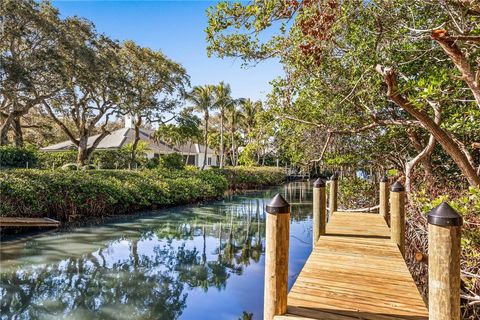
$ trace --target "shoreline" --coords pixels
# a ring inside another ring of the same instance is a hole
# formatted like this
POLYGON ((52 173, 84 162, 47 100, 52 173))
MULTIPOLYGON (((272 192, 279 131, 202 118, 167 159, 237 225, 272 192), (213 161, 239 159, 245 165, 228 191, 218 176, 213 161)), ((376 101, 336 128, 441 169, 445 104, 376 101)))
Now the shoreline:
POLYGON ((70 215, 68 220, 60 221, 60 226, 57 228, 33 227, 10 227, 0 228, 0 240, 8 242, 17 240, 18 236, 22 240, 26 237, 34 237, 38 235, 55 232, 63 232, 82 227, 94 227, 106 223, 114 219, 128 219, 138 217, 142 215, 148 215, 148 212, 157 211, 178 207, 187 206, 197 207, 212 202, 222 200, 229 196, 232 196, 247 192, 261 191, 266 189, 288 183, 286 179, 276 184, 239 184, 227 189, 222 196, 217 196, 190 201, 179 202, 160 206, 158 205, 153 205, 149 208, 129 211, 118 214, 108 214, 100 216, 94 216, 82 215, 78 217, 70 215))

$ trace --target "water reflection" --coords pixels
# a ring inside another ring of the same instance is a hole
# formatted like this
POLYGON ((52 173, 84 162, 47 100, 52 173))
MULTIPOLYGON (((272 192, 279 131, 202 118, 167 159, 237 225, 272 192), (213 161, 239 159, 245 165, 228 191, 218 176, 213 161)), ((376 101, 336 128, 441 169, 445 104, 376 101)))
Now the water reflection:
POLYGON ((28 239, 4 241, 0 249, 1 256, 0 303, 2 319, 252 319, 262 319, 264 262, 265 204, 277 192, 282 192, 292 204, 292 216, 290 250, 290 286, 294 281, 311 249, 311 190, 307 182, 294 182, 281 187, 234 196, 224 200, 197 207, 179 207, 151 212, 134 217, 113 220, 101 226, 39 236, 28 239))

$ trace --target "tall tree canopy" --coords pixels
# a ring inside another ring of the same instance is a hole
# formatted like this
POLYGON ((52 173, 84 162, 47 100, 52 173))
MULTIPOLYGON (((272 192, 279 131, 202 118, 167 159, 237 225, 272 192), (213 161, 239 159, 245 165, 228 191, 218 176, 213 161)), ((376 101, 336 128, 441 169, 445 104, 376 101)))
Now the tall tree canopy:
POLYGON ((60 91, 62 65, 59 52, 55 49, 60 40, 58 27, 60 22, 57 10, 47 3, 38 3, 34 1, 25 1, 5 0, 0 3, 0 146, 8 143, 7 135, 9 130, 14 129, 16 146, 24 145, 20 118, 25 115, 34 107, 60 91))
POLYGON ((415 164, 427 162, 437 143, 442 148, 436 152, 447 155, 457 166, 470 185, 479 185, 479 155, 473 148, 480 139, 480 115, 477 96, 478 79, 473 80, 478 72, 477 60, 480 28, 478 4, 474 1, 366 1, 305 0, 301 1, 255 1, 247 4, 223 2, 210 9, 207 35, 209 53, 224 56, 242 57, 246 62, 253 62, 274 56, 280 58, 286 73, 284 78, 276 80, 269 102, 277 111, 279 133, 289 136, 284 141, 283 148, 293 148, 287 144, 302 145, 303 157, 294 161, 308 163, 322 157, 325 144, 327 152, 337 157, 349 149, 334 147, 349 145, 348 141, 359 146, 368 154, 385 154, 389 157, 395 157, 395 149, 377 148, 379 144, 395 139, 398 143, 407 145, 407 152, 403 153, 402 169, 408 173, 415 164), (312 144, 311 148, 302 144, 305 139, 304 129, 323 141, 322 147, 312 144), (276 30, 270 38, 261 33, 266 29, 276 30))
POLYGON ((0 37, 0 145, 9 144, 9 132, 13 131, 16 145, 21 146, 23 142, 23 127, 52 127, 43 120, 47 114, 77 149, 77 162, 82 165, 88 160, 101 141, 110 133, 110 119, 119 115, 133 114, 136 118, 135 125, 136 136, 131 150, 134 157, 138 139, 139 127, 143 121, 153 122, 163 120, 166 112, 171 112, 179 105, 188 77, 184 68, 158 51, 138 46, 132 40, 121 44, 98 32, 90 21, 77 17, 60 18, 59 12, 46 1, 23 0, 19 1, 7 0, 0 3, 1 32, 0 37))
POLYGON ((144 121, 153 122, 157 122, 162 120, 167 112, 173 112, 175 108, 179 106, 184 90, 185 85, 188 85, 188 77, 184 68, 179 64, 169 59, 162 53, 151 49, 139 46, 132 41, 127 41, 122 44, 120 55, 122 63, 121 64, 128 83, 129 91, 125 96, 122 102, 122 113, 130 114, 134 119, 135 138, 132 147, 132 158, 135 158, 135 154, 136 146, 139 140, 139 131, 140 127, 144 121))
POLYGON ((79 18, 68 18, 58 27, 62 29, 62 43, 57 49, 61 54, 63 64, 62 75, 62 88, 58 93, 44 101, 44 105, 51 118, 65 131, 71 142, 78 148, 77 162, 83 164, 87 160, 103 138, 110 133, 106 128, 110 118, 118 112, 118 105, 127 88, 125 76, 122 72, 121 63, 118 53, 120 48, 117 43, 106 37, 98 34, 90 22, 79 18), (89 146, 88 138, 101 122, 101 132, 89 146), (75 132, 64 124, 67 119, 71 120, 75 125, 75 132))

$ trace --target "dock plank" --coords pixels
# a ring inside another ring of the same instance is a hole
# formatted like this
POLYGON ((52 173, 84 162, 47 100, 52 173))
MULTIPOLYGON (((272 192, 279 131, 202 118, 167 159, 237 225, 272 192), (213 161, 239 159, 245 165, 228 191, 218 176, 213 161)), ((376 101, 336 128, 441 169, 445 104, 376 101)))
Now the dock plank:
POLYGON ((321 237, 314 247, 311 254, 288 295, 288 307, 287 314, 275 317, 276 320, 304 320, 308 319, 337 320, 352 320, 356 319, 373 320, 428 320, 428 311, 398 248, 390 239, 390 231, 383 217, 378 214, 350 212, 336 212, 331 216, 326 230, 327 234, 321 237))
POLYGON ((31 218, 9 217, 0 217, 0 227, 58 227, 60 224, 60 222, 49 218, 31 218))

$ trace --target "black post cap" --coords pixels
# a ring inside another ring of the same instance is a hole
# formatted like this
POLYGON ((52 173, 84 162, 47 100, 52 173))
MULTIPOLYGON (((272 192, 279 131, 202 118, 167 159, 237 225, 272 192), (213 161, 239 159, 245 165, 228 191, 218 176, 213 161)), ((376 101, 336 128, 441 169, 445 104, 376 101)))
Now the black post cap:
POLYGON ((428 214, 428 223, 433 225, 442 226, 462 226, 463 222, 463 218, 445 201, 438 206, 432 209, 428 214))
POLYGON ((381 182, 388 182, 388 178, 385 174, 380 181, 381 182))
POLYGON ((290 211, 290 205, 280 194, 276 194, 272 199, 269 204, 266 205, 266 209, 267 213, 274 214, 282 214, 289 213, 290 211))
POLYGON ((336 171, 334 174, 333 172, 333 174, 330 178, 329 180, 338 180, 338 175, 336 171))
POLYGON ((315 188, 318 188, 325 187, 325 181, 323 179, 319 178, 313 183, 313 187, 315 188))
POLYGON ((403 185, 398 181, 397 181, 392 185, 390 190, 393 192, 400 192, 405 191, 405 189, 403 185))

